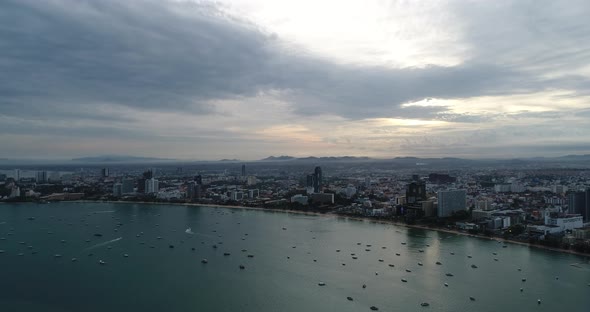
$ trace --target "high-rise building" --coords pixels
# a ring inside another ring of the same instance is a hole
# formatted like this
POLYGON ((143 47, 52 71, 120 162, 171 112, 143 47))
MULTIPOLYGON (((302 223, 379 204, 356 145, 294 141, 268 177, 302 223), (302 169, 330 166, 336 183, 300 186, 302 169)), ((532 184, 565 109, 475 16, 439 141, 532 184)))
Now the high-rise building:
POLYGON ((466 208, 466 190, 450 190, 446 191, 438 191, 438 206, 437 217, 447 217, 451 216, 455 212, 467 209, 466 208))
POLYGON ((316 166, 314 172, 314 179, 313 184, 314 192, 316 193, 320 193, 322 189, 323 185, 323 183, 322 170, 320 166, 316 166))
POLYGON ((142 176, 143 177, 138 180, 138 185, 137 192, 140 193, 147 193, 145 187, 147 180, 153 178, 153 172, 150 170, 147 171, 143 172, 142 176))
POLYGON ((412 182, 406 186, 406 203, 409 204, 414 204, 427 199, 426 188, 426 187, 425 183, 421 182, 412 182))
POLYGON ((154 178, 150 178, 152 179, 147 179, 145 182, 145 193, 147 194, 151 194, 158 193, 159 189, 159 181, 154 178))
POLYGON ((7 175, 5 174, 0 174, 0 182, 2 182, 6 180, 7 179, 7 175))
POLYGON ((14 178, 16 182, 20 181, 21 175, 20 169, 14 169, 14 178))
POLYGON ((113 196, 117 197, 121 197, 123 193, 122 190, 122 183, 115 183, 113 186, 113 196))
POLYGON ((244 164, 242 164, 241 169, 241 176, 244 177, 246 176, 246 165, 244 164))
POLYGON ((122 184, 122 194, 127 194, 134 193, 134 187, 135 181, 132 179, 123 179, 122 184))
POLYGON ((101 171, 101 177, 105 178, 108 177, 109 177, 109 168, 102 168, 101 171))
POLYGON ((37 177, 36 179, 37 183, 47 183, 48 179, 47 171, 38 171, 37 173, 37 177))
POLYGON ((194 177, 194 181, 197 182, 195 183, 201 185, 202 183, 202 176, 200 175, 198 175, 194 177))
POLYGON ((581 214, 583 218, 584 222, 590 222, 590 188, 583 191, 575 192, 568 194, 568 212, 572 214, 581 214))

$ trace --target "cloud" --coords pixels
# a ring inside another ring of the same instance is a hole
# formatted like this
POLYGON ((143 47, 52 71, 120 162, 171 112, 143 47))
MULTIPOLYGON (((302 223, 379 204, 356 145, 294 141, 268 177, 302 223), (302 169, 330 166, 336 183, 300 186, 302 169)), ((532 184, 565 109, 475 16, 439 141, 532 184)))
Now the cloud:
MULTIPOLYGON (((590 9, 583 1, 564 4, 549 1, 535 2, 488 2, 450 1, 443 14, 428 25, 427 37, 432 39, 432 48, 453 50, 446 58, 454 61, 408 67, 393 66, 389 63, 344 61, 325 54, 315 54, 313 49, 290 41, 290 32, 275 33, 270 22, 264 28, 252 20, 236 16, 223 4, 208 2, 137 0, 123 1, 9 0, 0 2, 0 121, 0 131, 12 135, 40 133, 46 136, 88 138, 113 137, 143 140, 146 147, 157 139, 184 143, 197 142, 220 149, 216 155, 233 149, 222 145, 249 142, 269 150, 283 148, 293 141, 301 148, 337 147, 370 150, 353 134, 334 131, 348 132, 344 125, 368 126, 371 131, 363 132, 374 141, 379 141, 384 133, 398 137, 390 140, 392 145, 407 141, 406 148, 422 146, 443 153, 457 151, 452 146, 475 146, 472 130, 493 131, 498 127, 508 128, 523 120, 535 129, 540 122, 556 118, 578 121, 588 111, 583 111, 576 117, 567 111, 589 109, 590 103, 579 100, 590 88, 589 46, 590 32, 583 22, 590 9), (437 127, 452 129, 456 141, 440 137, 431 124, 402 125, 402 134, 377 119, 411 119, 443 122, 437 127), (442 100, 443 105, 407 105, 427 98, 442 100), (410 135, 407 126, 426 131, 422 137, 410 135), (537 101, 539 94, 549 94, 547 103, 537 101), (525 104, 506 101, 528 97, 525 104), (282 142, 276 138, 279 133, 290 139, 282 142), (441 38, 436 38, 435 26, 441 28, 441 38), (505 103, 502 107, 495 106, 494 101, 505 103)), ((409 16, 406 21, 409 27, 397 29, 405 38, 419 30, 409 16)), ((417 7, 410 12, 435 14, 438 9, 417 7)), ((393 11, 378 16, 390 27, 393 11)), ((435 60, 433 51, 428 49, 419 60, 435 60)), ((349 57, 372 50, 369 46, 344 55, 349 57)), ((429 48, 426 40, 418 40, 411 46, 429 48)), ((406 9, 407 5, 396 2, 390 9, 406 9)), ((363 43, 375 44, 383 36, 379 35, 363 43)), ((189 148, 175 147, 190 155, 189 148)), ((18 150, 16 140, 8 145, 18 150)))

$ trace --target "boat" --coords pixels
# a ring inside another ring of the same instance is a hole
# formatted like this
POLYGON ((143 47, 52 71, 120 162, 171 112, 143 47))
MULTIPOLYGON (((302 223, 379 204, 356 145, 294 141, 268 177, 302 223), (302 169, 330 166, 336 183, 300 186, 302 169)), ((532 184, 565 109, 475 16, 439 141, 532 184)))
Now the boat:
POLYGON ((506 248, 507 248, 507 245, 504 245, 501 247, 506 248))
POLYGON ((370 249, 365 249, 365 251, 370 251, 370 249))
POLYGON ((375 275, 378 275, 378 272, 375 272, 375 275))
POLYGON ((367 244, 366 247, 371 247, 372 245, 371 244, 367 244))
POLYGON ((537 302, 539 304, 541 304, 541 299, 538 299, 537 302))
POLYGON ((348 295, 347 300, 352 301, 353 301, 353 298, 349 296, 348 295))
POLYGON ((520 292, 523 292, 524 289, 522 288, 520 288, 520 292))
POLYGON ((319 282, 318 285, 320 286, 324 286, 327 284, 324 282, 319 282))
POLYGON ((495 253, 494 251, 493 255, 497 255, 496 251, 495 253))
POLYGON ((205 264, 209 262, 208 261, 207 259, 203 259, 202 258, 201 263, 205 264))
POLYGON ((62 256, 59 254, 55 254, 54 256, 55 258, 59 258, 62 256))
POLYGON ((516 269, 519 271, 521 271, 521 268, 516 269))
POLYGON ((224 252, 224 256, 228 256, 231 254, 228 252, 224 252))
POLYGON ((455 276, 451 273, 446 273, 446 276, 453 277, 451 276, 455 276))
POLYGON ((400 253, 396 253, 396 256, 400 256, 401 254, 400 253))
POLYGON ((449 253, 452 255, 455 255, 455 253, 453 252, 449 253))
POLYGON ((389 264, 389 267, 394 267, 394 264, 389 264))
POLYGON ((105 261, 101 260, 100 260, 97 262, 101 265, 105 265, 107 263, 105 261))
POLYGON ((468 298, 472 301, 473 301, 477 300, 473 297, 470 297, 468 298))
POLYGON ((255 255, 250 254, 246 257, 253 258, 254 256, 255 255))
POLYGON ((420 248, 419 252, 422 253, 425 251, 421 249, 420 248))
POLYGON ((174 247, 174 245, 169 245, 169 248, 173 249, 174 247))
POLYGON ((521 280, 522 282, 526 282, 526 278, 522 278, 521 280))
POLYGON ((371 306, 370 309, 374 311, 377 311, 379 309, 377 307, 373 306, 371 306))
POLYGON ((404 278, 402 278, 401 280, 402 282, 406 282, 408 281, 404 278))
POLYGON ((447 287, 448 287, 448 283, 444 283, 444 286, 447 287))
POLYGON ((442 265, 442 263, 438 261, 437 260, 436 265, 442 265))
POLYGON ((472 256, 470 255, 466 256, 469 258, 472 258, 472 256))
POLYGON ((379 262, 384 262, 384 260, 382 259, 378 259, 379 262))
POLYGON ((403 242, 400 244, 405 245, 406 245, 406 242, 403 242))
POLYGON ((386 249, 386 246, 382 246, 382 249, 386 249))
POLYGON ((422 301, 421 306, 425 307, 429 306, 429 303, 425 302, 423 302, 422 301))
POLYGON ((241 269, 245 269, 245 266, 244 265, 240 265, 239 268, 241 269))
MULTIPOLYGON (((366 288, 366 284, 363 284, 362 287, 364 290, 366 288)), ((589 284, 589 286, 590 286, 590 285, 589 284)))
POLYGON ((337 249, 336 252, 340 252, 340 249, 337 249))
POLYGON ((352 259, 358 259, 358 257, 354 256, 353 255, 352 259))
POLYGON ((77 260, 77 258, 72 258, 71 260, 72 262, 76 262, 77 260))
POLYGON ((498 258, 494 258, 494 261, 499 261, 498 258))
POLYGON ((411 271, 412 270, 406 269, 406 272, 410 273, 411 271))
POLYGON ((418 262, 419 267, 420 266, 422 266, 424 265, 420 262, 418 262))
POLYGON ((127 254, 122 255, 127 258, 128 257, 130 256, 127 254))
POLYGON ((476 265, 472 264, 471 267, 474 268, 478 268, 476 265))
POLYGON ((287 230, 287 228, 283 227, 282 230, 287 230))

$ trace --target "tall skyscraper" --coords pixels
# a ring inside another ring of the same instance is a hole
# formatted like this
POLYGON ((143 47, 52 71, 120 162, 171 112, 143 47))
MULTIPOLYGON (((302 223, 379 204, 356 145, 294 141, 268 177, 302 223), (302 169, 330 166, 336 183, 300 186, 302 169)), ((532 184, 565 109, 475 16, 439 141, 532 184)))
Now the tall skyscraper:
POLYGON ((147 193, 145 187, 147 179, 148 180, 152 178, 153 178, 153 172, 150 170, 147 171, 143 172, 142 176, 143 177, 138 180, 138 188, 137 192, 140 193, 147 193))
POLYGON ((322 189, 323 184, 322 171, 321 167, 320 166, 316 166, 314 172, 314 180, 313 185, 315 194, 316 193, 320 193, 322 189))
POLYGON ((36 179, 37 183, 47 183, 48 179, 47 171, 39 171, 38 170, 36 179))
POLYGON ((109 168, 102 168, 101 171, 101 177, 105 178, 108 177, 109 177, 109 168))
POLYGON ((584 222, 590 222, 590 188, 583 191, 569 193, 567 197, 568 201, 568 212, 574 214, 581 214, 583 218, 584 222))
POLYGON ((241 176, 244 177, 246 176, 246 165, 244 164, 242 164, 241 169, 241 176))
POLYGON ((406 202, 409 204, 414 204, 420 201, 423 201, 427 199, 426 188, 426 187, 425 183, 421 182, 412 182, 406 186, 406 202))
POLYGON ((150 178, 152 179, 147 179, 145 182, 145 193, 147 194, 151 194, 158 193, 159 189, 159 181, 154 178, 150 178))
POLYGON ((460 211, 466 209, 466 190, 450 190, 446 191, 438 191, 438 209, 437 213, 438 217, 447 217, 452 216, 454 212, 460 211))
POLYGON ((20 181, 21 176, 20 169, 14 169, 14 178, 16 182, 20 181))
POLYGON ((117 197, 121 197, 123 193, 122 190, 122 184, 120 183, 115 183, 113 186, 113 196, 117 197))

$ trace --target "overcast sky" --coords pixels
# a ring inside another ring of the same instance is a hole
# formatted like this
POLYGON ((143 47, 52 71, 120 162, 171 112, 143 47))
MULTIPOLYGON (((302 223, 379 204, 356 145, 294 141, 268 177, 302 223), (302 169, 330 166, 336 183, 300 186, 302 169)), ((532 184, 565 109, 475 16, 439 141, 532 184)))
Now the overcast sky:
POLYGON ((313 156, 344 155, 384 157, 409 156, 427 157, 446 156, 474 158, 544 156, 590 153, 590 4, 589 0, 441 1, 248 0, 198 1, 146 0, 4 0, 0 4, 0 158, 62 158, 114 154, 206 160, 224 158, 257 159, 272 155, 313 156))

